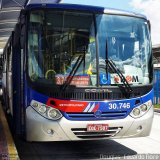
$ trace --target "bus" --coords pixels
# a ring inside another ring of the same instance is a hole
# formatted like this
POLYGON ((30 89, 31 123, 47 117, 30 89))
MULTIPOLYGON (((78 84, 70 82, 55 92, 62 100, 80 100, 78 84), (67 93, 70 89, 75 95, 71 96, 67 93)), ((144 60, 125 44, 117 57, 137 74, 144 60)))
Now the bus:
POLYGON ((55 141, 90 140, 120 138, 149 136, 153 118, 153 72, 150 31, 150 24, 148 19, 143 15, 135 13, 94 6, 58 3, 54 4, 47 0, 42 2, 34 0, 35 1, 29 1, 21 12, 17 24, 4 49, 3 58, 3 84, 5 109, 12 119, 12 126, 16 135, 24 135, 27 141, 55 141))
POLYGON ((3 61, 3 49, 0 49, 0 101, 2 98, 3 93, 2 88, 2 75, 3 61))

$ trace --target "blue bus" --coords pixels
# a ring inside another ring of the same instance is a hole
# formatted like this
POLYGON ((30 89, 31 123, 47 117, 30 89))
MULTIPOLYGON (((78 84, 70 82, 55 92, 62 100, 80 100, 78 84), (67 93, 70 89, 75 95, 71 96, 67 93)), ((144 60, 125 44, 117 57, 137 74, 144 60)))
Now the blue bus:
POLYGON ((151 129, 153 117, 153 71, 151 45, 150 30, 150 24, 147 18, 140 14, 94 6, 67 4, 60 3, 54 4, 47 0, 42 3, 35 0, 29 2, 21 12, 17 23, 14 30, 7 43, 3 55, 3 89, 5 105, 5 109, 11 116, 14 133, 18 135, 21 134, 25 136, 27 141, 57 141, 86 140, 105 139, 148 136, 151 129))

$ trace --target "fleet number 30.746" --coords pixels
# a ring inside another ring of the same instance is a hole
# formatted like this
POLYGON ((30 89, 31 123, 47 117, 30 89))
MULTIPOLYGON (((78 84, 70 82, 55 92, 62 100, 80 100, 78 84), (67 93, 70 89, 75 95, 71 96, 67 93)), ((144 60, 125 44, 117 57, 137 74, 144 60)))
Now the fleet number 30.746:
POLYGON ((109 104, 109 109, 127 109, 128 108, 129 110, 130 106, 130 103, 109 103, 108 106, 109 104))

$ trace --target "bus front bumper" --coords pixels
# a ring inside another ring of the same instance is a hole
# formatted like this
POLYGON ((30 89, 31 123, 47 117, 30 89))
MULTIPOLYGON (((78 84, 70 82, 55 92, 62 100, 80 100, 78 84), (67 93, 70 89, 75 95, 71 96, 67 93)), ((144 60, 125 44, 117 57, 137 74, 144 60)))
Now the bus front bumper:
POLYGON ((63 117, 59 120, 55 121, 46 119, 36 112, 33 108, 29 106, 26 110, 26 139, 29 141, 62 141, 83 140, 88 140, 107 139, 122 138, 137 137, 141 137, 148 136, 150 133, 153 117, 153 107, 151 107, 149 111, 146 114, 139 118, 135 119, 133 118, 129 115, 124 119, 93 121, 74 121, 68 120, 64 117, 63 117), (93 133, 95 132, 88 132, 87 133, 86 128, 88 124, 108 124, 109 126, 109 130, 105 132, 93 133))

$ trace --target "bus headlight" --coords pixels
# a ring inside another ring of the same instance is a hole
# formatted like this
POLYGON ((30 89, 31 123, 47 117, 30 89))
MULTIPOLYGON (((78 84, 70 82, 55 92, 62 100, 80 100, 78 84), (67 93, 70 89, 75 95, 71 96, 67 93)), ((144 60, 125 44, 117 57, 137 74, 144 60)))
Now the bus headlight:
POLYGON ((61 118, 62 115, 61 114, 59 111, 59 110, 52 108, 50 109, 49 109, 47 113, 49 118, 56 119, 54 120, 61 118))
POLYGON ((39 106, 40 105, 36 102, 33 102, 32 105, 34 108, 38 108, 39 106))
POLYGON ((133 111, 133 115, 135 116, 139 116, 141 111, 140 110, 139 108, 134 108, 133 111))
POLYGON ((147 105, 144 104, 140 106, 140 107, 143 112, 147 111, 147 105))
POLYGON ((61 118, 62 116, 61 112, 57 109, 53 108, 42 103, 38 102, 34 100, 32 100, 31 103, 32 108, 38 112, 39 114, 48 119, 55 120, 57 120, 61 118))
POLYGON ((132 116, 134 118, 138 118, 142 116, 146 113, 147 113, 149 109, 150 109, 152 105, 152 101, 150 100, 141 105, 134 108, 133 109, 130 114, 130 116, 132 116))
POLYGON ((38 109, 40 113, 44 114, 46 111, 47 110, 45 105, 40 105, 38 109))

